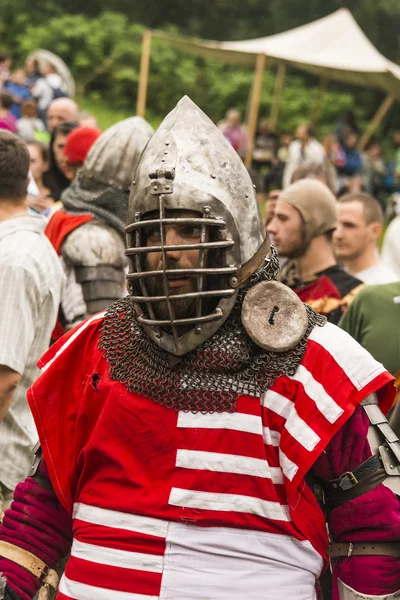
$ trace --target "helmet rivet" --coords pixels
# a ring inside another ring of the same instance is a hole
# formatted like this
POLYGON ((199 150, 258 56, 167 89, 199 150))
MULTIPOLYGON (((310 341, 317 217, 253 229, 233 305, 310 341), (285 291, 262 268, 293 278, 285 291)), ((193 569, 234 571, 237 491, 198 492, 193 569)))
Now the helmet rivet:
POLYGON ((197 325, 196 326, 195 331, 196 333, 200 333, 202 328, 200 324, 199 324, 197 325))
POLYGON ((253 189, 256 190, 256 186, 257 185, 253 184, 253 189))
POLYGON ((167 184, 165 187, 166 190, 169 190, 170 188, 169 184, 168 186, 167 184))
POLYGON ((154 190, 158 190, 158 185, 154 185, 154 190))
POLYGON ((164 151, 164 155, 168 155, 168 151, 164 151))
POLYGON ((216 175, 215 174, 211 174, 211 178, 216 179, 216 175))
POLYGON ((237 277, 231 277, 230 281, 231 285, 236 285, 238 281, 237 277))
POLYGON ((247 200, 249 197, 249 196, 246 192, 245 197, 247 200))
POLYGON ((211 210, 210 207, 206 206, 204 209, 205 214, 210 214, 211 210))
POLYGON ((165 160, 166 159, 161 159, 161 163, 162 161, 164 164, 165 160))
POLYGON ((165 142, 165 146, 169 146, 169 142, 165 142))
POLYGON ((136 181, 134 181, 133 180, 132 185, 135 185, 136 183, 136 181))

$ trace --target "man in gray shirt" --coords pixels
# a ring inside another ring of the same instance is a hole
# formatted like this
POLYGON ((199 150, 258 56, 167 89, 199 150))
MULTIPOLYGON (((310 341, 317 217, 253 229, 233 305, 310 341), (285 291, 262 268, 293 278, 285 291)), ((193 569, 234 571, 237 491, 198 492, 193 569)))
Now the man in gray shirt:
POLYGON ((27 388, 31 386, 39 373, 36 363, 48 347, 51 333, 56 320, 64 278, 63 272, 58 257, 43 232, 47 222, 42 216, 30 216, 27 211, 26 196, 30 158, 25 144, 14 135, 0 130, 0 508, 6 509, 11 500, 13 490, 18 482, 26 477, 31 461, 30 450, 38 437, 25 395, 27 388))

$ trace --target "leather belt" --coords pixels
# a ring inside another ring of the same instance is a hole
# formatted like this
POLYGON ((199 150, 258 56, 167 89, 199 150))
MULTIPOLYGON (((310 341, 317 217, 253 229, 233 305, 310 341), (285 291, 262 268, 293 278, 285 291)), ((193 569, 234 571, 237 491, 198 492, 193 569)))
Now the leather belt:
POLYGON ((385 556, 400 557, 400 542, 362 542, 354 543, 344 542, 342 543, 331 543, 327 552, 330 557, 340 557, 363 556, 385 556))
POLYGON ((56 590, 57 589, 59 577, 55 570, 49 569, 46 563, 28 551, 7 542, 0 541, 0 556, 5 558, 19 565, 24 568, 36 577, 43 585, 47 584, 56 590))

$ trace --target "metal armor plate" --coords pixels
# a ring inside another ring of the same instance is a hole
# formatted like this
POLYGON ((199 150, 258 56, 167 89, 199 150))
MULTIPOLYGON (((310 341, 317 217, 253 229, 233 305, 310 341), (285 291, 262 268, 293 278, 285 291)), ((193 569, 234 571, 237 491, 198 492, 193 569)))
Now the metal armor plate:
POLYGON ((278 352, 285 352, 296 346, 304 336, 307 330, 308 322, 306 307, 292 290, 278 281, 266 281, 258 284, 247 292, 242 309, 242 322, 250 338, 259 346, 269 351, 278 352))

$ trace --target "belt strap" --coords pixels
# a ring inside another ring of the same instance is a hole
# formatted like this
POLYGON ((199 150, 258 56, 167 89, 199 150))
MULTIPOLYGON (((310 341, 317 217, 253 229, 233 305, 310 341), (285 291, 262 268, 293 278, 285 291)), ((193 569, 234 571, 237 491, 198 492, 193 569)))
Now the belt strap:
POLYGON ((369 458, 352 472, 345 472, 337 479, 329 481, 325 485, 325 489, 328 500, 334 507, 339 506, 359 496, 372 490, 385 480, 387 476, 380 453, 378 453, 369 458))
POLYGON ((59 577, 55 570, 49 569, 45 562, 40 559, 33 554, 19 547, 4 541, 0 541, 0 556, 9 560, 19 565, 24 568, 37 578, 43 585, 47 584, 56 590, 57 589, 59 577))
POLYGON ((364 542, 354 543, 344 542, 342 543, 331 543, 327 552, 330 557, 340 557, 363 556, 385 556, 400 557, 400 542, 364 542))

